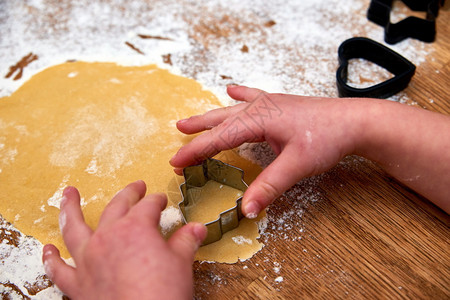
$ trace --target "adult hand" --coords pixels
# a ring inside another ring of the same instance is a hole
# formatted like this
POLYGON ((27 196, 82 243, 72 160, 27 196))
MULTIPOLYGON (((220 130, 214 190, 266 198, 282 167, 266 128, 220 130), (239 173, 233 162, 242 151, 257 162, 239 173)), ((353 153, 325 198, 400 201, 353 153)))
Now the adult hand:
POLYGON ((91 230, 84 221, 80 205, 80 195, 74 187, 65 188, 61 202, 60 225, 63 237, 68 249, 77 267, 68 266, 62 259, 54 245, 46 245, 43 250, 43 260, 47 276, 67 295, 73 299, 192 299, 193 291, 192 265, 196 251, 206 236, 206 229, 203 224, 191 223, 186 225, 173 234, 166 243, 158 229, 161 211, 166 207, 167 199, 162 193, 145 196, 146 188, 144 181, 138 181, 130 184, 114 196, 103 212, 96 231, 91 230))

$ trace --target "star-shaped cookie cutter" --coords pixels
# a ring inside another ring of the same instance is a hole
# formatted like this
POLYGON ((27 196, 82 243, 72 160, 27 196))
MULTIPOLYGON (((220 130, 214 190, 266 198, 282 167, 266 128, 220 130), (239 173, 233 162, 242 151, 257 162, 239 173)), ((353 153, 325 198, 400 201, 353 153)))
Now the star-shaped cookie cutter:
MULTIPOLYGON (((182 197, 182 201, 177 204, 182 214, 183 222, 187 224, 186 207, 194 200, 190 197, 195 197, 195 193, 187 193, 191 189, 197 189, 205 185, 209 180, 213 180, 222 184, 239 190, 245 192, 248 186, 243 179, 244 172, 239 168, 229 165, 218 160, 209 158, 204 160, 201 164, 183 168, 183 174, 185 181, 180 187, 182 197)), ((206 223, 208 233, 202 245, 206 245, 217 241, 221 239, 223 234, 235 228, 239 225, 239 221, 244 217, 241 210, 242 196, 236 200, 236 205, 220 213, 216 220, 206 223)))

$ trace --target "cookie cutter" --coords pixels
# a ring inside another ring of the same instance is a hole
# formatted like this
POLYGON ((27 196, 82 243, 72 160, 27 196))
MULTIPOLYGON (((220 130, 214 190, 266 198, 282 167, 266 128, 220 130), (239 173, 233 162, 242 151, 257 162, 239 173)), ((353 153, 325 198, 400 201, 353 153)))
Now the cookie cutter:
MULTIPOLYGON (((195 193, 187 193, 191 189, 197 189, 205 185, 207 181, 212 180, 239 190, 245 192, 248 186, 243 179, 244 172, 240 169, 215 159, 208 158, 198 165, 187 167, 183 169, 183 175, 186 181, 180 185, 180 189, 182 196, 182 201, 177 204, 182 214, 183 223, 187 223, 186 207, 193 201, 192 197, 195 197, 195 193)), ((235 206, 220 213, 218 218, 205 224, 208 231, 207 236, 202 245, 206 245, 212 243, 221 239, 223 234, 237 227, 240 221, 244 216, 241 210, 242 196, 236 200, 235 206)))
POLYGON ((337 86, 340 97, 359 97, 386 98, 393 95, 407 87, 415 72, 415 65, 399 54, 387 47, 370 39, 362 37, 354 37, 343 42, 338 49, 338 56, 340 65, 336 73, 337 86), (384 68, 396 76, 381 83, 365 88, 358 88, 352 87, 347 84, 348 70, 348 61, 354 58, 362 58, 372 62, 384 68))
POLYGON ((426 17, 423 19, 416 17, 408 17, 396 23, 390 23, 390 17, 393 0, 372 0, 367 11, 367 18, 371 21, 385 28, 385 33, 384 37, 386 42, 390 44, 395 44, 407 38, 412 38, 431 43, 435 40, 436 30, 436 20, 440 7, 444 5, 445 0, 403 0, 401 1, 413 11, 421 11, 426 12, 426 17))

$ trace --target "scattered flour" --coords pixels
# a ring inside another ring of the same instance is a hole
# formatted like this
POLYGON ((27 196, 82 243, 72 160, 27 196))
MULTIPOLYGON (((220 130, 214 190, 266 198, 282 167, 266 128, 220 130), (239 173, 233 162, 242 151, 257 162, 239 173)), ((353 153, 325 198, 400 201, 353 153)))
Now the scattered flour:
POLYGON ((0 220, 0 295, 4 299, 26 299, 30 296, 34 297, 38 294, 39 299, 61 299, 62 295, 60 291, 52 284, 44 274, 44 267, 41 261, 43 245, 39 243, 36 239, 23 235, 12 226, 1 219, 0 220))
POLYGON ((232 238, 232 239, 236 244, 241 245, 245 243, 248 244, 252 244, 252 240, 250 239, 248 239, 241 235, 233 237, 232 238))
POLYGON ((176 207, 172 206, 168 206, 161 214, 160 225, 162 234, 165 235, 171 231, 174 227, 182 223, 182 216, 180 210, 176 207))
POLYGON ((78 72, 72 72, 67 75, 69 78, 73 78, 77 76, 78 74, 78 72))
MULTIPOLYGON (((126 65, 137 65, 156 63, 179 73, 195 78, 220 95, 224 103, 235 103, 224 95, 224 85, 231 83, 245 84, 271 91, 322 96, 336 96, 335 73, 337 66, 337 48, 342 41, 354 36, 365 36, 383 43, 383 29, 366 19, 367 1, 355 0, 344 6, 340 0, 271 1, 258 6, 252 1, 223 1, 217 0, 195 3, 186 0, 176 1, 165 1, 111 0, 102 2, 82 0, 78 1, 19 1, 3 1, 0 5, 0 20, 2 36, 0 43, 0 72, 6 74, 10 67, 31 51, 40 57, 25 68, 21 80, 0 77, 0 96, 8 95, 39 70, 68 60, 111 61, 126 65), (133 50, 127 42, 143 53, 133 50), (170 61, 166 58, 170 53, 170 61)), ((420 64, 432 49, 432 45, 413 40, 406 40, 393 46, 389 46, 416 64, 420 64)), ((406 16, 399 9, 396 13, 400 19, 406 16)), ((353 83, 358 84, 359 78, 352 78, 353 83)), ((70 73, 69 78, 78 75, 70 73)))
POLYGON ((51 206, 55 207, 59 209, 60 208, 60 204, 62 197, 63 192, 64 190, 67 186, 67 182, 68 182, 70 176, 68 175, 66 175, 62 180, 59 186, 53 195, 53 196, 48 199, 47 202, 48 205, 51 206))

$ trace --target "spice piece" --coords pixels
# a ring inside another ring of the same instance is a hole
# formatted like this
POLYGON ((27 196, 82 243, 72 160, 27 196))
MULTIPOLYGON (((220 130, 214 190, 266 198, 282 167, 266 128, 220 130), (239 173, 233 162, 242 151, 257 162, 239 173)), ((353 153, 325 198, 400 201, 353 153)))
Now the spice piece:
POLYGON ((5 77, 6 78, 10 78, 18 69, 19 71, 13 79, 14 80, 18 80, 22 77, 23 73, 23 69, 32 62, 38 59, 38 56, 30 52, 30 53, 22 58, 19 62, 12 66, 10 66, 9 71, 5 77))
POLYGON ((145 55, 145 53, 143 52, 138 48, 129 42, 125 42, 125 44, 135 51, 139 53, 140 54, 145 55))

